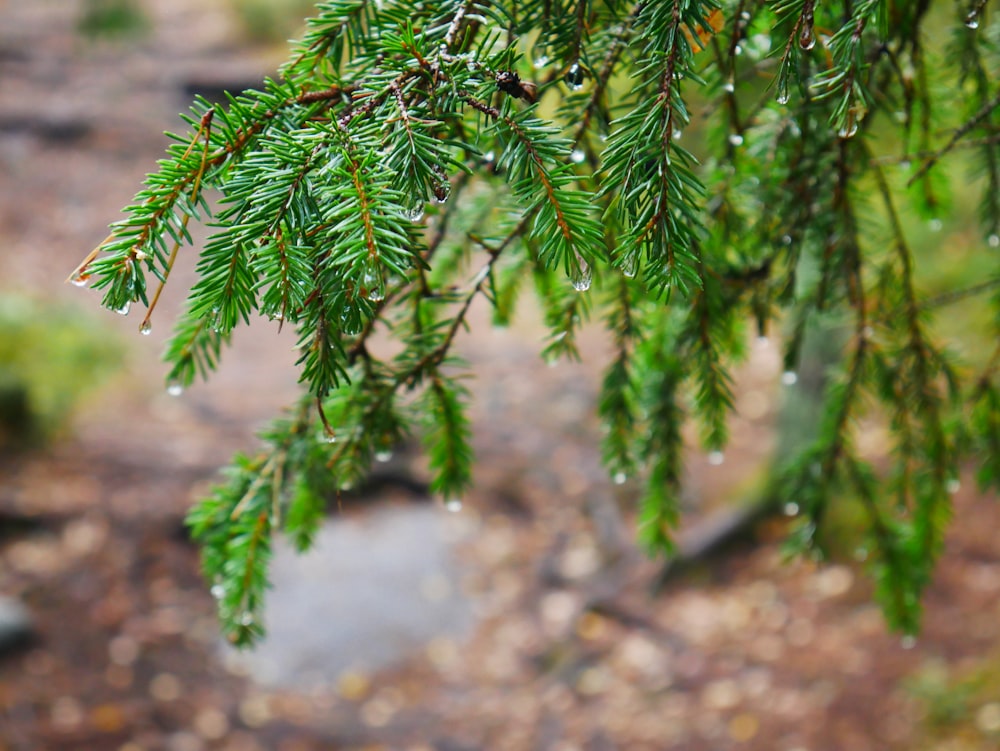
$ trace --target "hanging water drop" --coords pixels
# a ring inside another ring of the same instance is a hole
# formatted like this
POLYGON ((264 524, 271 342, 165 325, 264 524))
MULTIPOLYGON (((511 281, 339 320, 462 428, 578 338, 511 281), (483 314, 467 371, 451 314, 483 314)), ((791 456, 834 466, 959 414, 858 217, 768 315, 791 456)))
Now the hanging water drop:
POLYGON ((734 81, 731 76, 723 85, 723 90, 727 93, 734 93, 735 89, 735 85, 734 81))
POLYGON ((615 485, 623 485, 627 480, 627 475, 624 471, 619 471, 614 474, 612 479, 615 485))
POLYGON ((442 205, 447 202, 450 195, 450 183, 445 182, 434 185, 433 190, 434 195, 433 200, 435 204, 442 205))
POLYGON ((961 486, 960 480, 956 477, 952 477, 947 480, 945 484, 945 488, 949 494, 956 494, 960 490, 961 486))
POLYGON ((78 273, 70 280, 73 285, 79 287, 85 287, 91 277, 91 274, 82 273, 78 273))
POLYGON ((378 462, 383 463, 389 462, 393 456, 393 451, 390 449, 383 449, 375 452, 374 457, 378 462))
POLYGON ((786 516, 792 517, 796 516, 799 512, 799 505, 794 502, 788 502, 783 506, 783 511, 786 516))
POLYGON ((127 301, 119 308, 114 311, 122 316, 126 316, 130 313, 131 302, 127 301))
POLYGON ((798 380, 798 376, 796 372, 791 370, 789 370, 782 373, 781 379, 782 385, 790 386, 796 384, 798 380))
POLYGON ((533 62, 533 66, 536 70, 544 67, 548 64, 550 60, 548 56, 543 54, 535 58, 533 62))
POLYGON ((573 287, 579 292, 583 292, 589 290, 592 280, 592 272, 591 268, 587 262, 581 259, 577 259, 577 271, 572 279, 573 287))
POLYGON ((716 450, 709 453, 708 456, 708 463, 713 466, 718 466, 723 464, 724 460, 724 455, 722 451, 716 450))
POLYGON ((170 381, 166 388, 167 393, 171 396, 178 397, 182 394, 184 389, 182 384, 177 381, 170 381))
POLYGON ((348 336, 354 336, 360 333, 363 328, 363 323, 359 315, 353 315, 351 310, 345 309, 341 316, 341 331, 348 336))
POLYGON ((995 248, 1000 247, 1000 235, 993 233, 988 236, 987 240, 988 244, 991 248, 995 248))
POLYGON ((377 285, 381 281, 377 272, 372 263, 371 265, 367 265, 363 273, 361 283, 366 289, 377 285))
POLYGON ((978 12, 974 9, 969 12, 965 18, 965 23, 966 27, 972 30, 975 30, 979 28, 979 23, 978 12))
POLYGON ((683 135, 683 131, 679 129, 674 129, 671 135, 671 140, 676 141, 680 140, 683 135))
POLYGON ((857 120, 853 115, 849 113, 846 121, 838 131, 838 137, 845 139, 853 137, 857 133, 859 125, 857 120))
POLYGON ((584 151, 580 149, 576 149, 571 152, 570 156, 570 160, 574 163, 579 164, 585 161, 586 155, 584 151))
POLYGON ((247 627, 253 625, 254 621, 254 615, 249 611, 244 611, 239 618, 239 622, 241 626, 247 627))
POLYGON ((461 512, 463 505, 461 499, 455 498, 451 498, 444 501, 444 508, 448 511, 454 513, 461 512))
POLYGON ((491 150, 485 153, 483 158, 486 162, 491 163, 495 161, 496 157, 494 151, 491 150))
POLYGON ((734 146, 739 146, 743 144, 744 138, 741 134, 737 133, 731 133, 728 138, 729 143, 734 146))
POLYGON ((152 323, 148 320, 144 320, 140 326, 139 331, 141 335, 146 336, 150 336, 152 329, 152 323))
POLYGON ((385 293, 384 288, 380 285, 372 288, 368 291, 367 298, 368 296, 369 301, 376 303, 383 301, 385 297, 385 293))
POLYGON ((403 208, 403 214, 406 219, 412 222, 417 223, 421 221, 425 214, 425 210, 423 202, 421 201, 408 208, 403 208))
POLYGON ((216 599, 220 600, 224 597, 225 593, 225 587, 221 583, 217 583, 212 586, 210 590, 211 595, 216 599))
POLYGON ((333 444, 337 442, 337 438, 335 433, 331 430, 324 430, 320 436, 322 441, 328 444, 333 444))
POLYGON ((778 104, 783 105, 788 104, 790 97, 787 80, 782 80, 779 84, 776 96, 776 100, 778 104))
POLYGON ((581 67, 578 62, 574 62, 564 77, 564 81, 570 89, 576 91, 582 89, 585 76, 584 71, 581 67))
POLYGON ((808 51, 813 49, 815 45, 815 35, 811 26, 804 27, 800 34, 799 41, 799 45, 801 49, 808 51))
POLYGON ((638 264, 638 260, 637 255, 633 254, 622 259, 621 264, 621 270, 623 275, 627 278, 633 278, 636 276, 638 264))
POLYGON ((741 44, 737 44, 733 49, 734 55, 739 56, 743 54, 743 47, 741 44))

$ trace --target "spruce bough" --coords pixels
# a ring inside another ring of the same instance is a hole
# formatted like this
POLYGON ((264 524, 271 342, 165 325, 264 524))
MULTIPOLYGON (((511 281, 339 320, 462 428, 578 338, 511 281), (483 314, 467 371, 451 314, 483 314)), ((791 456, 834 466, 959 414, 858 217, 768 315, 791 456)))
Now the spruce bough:
POLYGON ((147 332, 192 219, 213 228, 198 256, 197 275, 165 354, 173 392, 214 371, 235 329, 259 315, 296 330, 303 396, 263 434, 260 452, 235 457, 224 482, 189 512, 226 635, 240 645, 258 639, 272 535, 280 532, 307 549, 331 497, 363 480, 374 458, 414 431, 427 449, 434 493, 451 500, 469 488, 472 462, 462 363, 452 352, 475 300, 487 300, 497 324, 507 323, 524 288, 535 287, 550 334, 543 356, 575 358, 577 329, 588 316, 602 319, 614 341, 597 408, 606 428, 602 455, 611 475, 644 478, 637 514, 639 539, 652 551, 669 551, 681 476, 681 426, 690 413, 708 450, 722 451, 733 401, 731 372, 751 334, 783 330, 787 371, 794 373, 805 333, 817 322, 839 326, 845 343, 812 441, 781 458, 778 491, 799 509, 789 544, 815 551, 830 504, 852 498, 864 511, 868 560, 888 622, 906 633, 918 629, 921 597, 941 549, 959 469, 972 462, 981 487, 1000 485, 1000 268, 1000 99, 993 73, 1000 63, 1000 27, 987 22, 985 0, 957 4, 884 0, 660 0, 640 3, 608 0, 328 0, 318 10, 277 77, 220 105, 196 100, 181 134, 110 234, 74 271, 73 281, 102 290, 104 306, 122 313, 141 303, 147 332), (980 199, 975 255, 984 272, 974 285, 931 298, 920 292, 908 213, 936 223, 947 217, 949 175, 972 166, 980 199), (962 362, 936 339, 931 324, 945 303, 977 294, 994 310, 985 351, 962 362), (889 461, 875 468, 857 449, 857 424, 862 415, 887 421, 894 450, 889 461), (380 359, 368 346, 373 336, 397 339, 398 354, 380 359))

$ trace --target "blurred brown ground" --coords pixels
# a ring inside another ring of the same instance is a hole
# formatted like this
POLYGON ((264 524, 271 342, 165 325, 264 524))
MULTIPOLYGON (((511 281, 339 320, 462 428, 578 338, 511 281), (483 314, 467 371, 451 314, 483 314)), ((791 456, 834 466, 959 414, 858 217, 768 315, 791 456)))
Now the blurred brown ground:
MULTIPOLYGON (((89 43, 74 30, 81 2, 42 0, 30 3, 0 2, 0 280, 3 289, 76 305, 101 328, 129 339, 129 366, 80 410, 71 433, 44 452, 0 458, 0 512, 40 519, 38 528, 0 539, 0 593, 23 598, 39 621, 35 646, 0 660, 0 750, 152 751, 357 749, 464 750, 745 749, 803 751, 997 747, 1000 718, 996 657, 1000 620, 1000 510, 963 483, 944 559, 927 597, 925 631, 914 646, 887 633, 859 564, 851 559, 823 566, 780 559, 781 521, 762 527, 761 539, 672 584, 655 600, 647 593, 658 568, 634 549, 629 507, 635 488, 611 484, 599 466, 599 426, 592 415, 605 343, 597 330, 585 336, 584 363, 547 367, 538 356, 543 334, 528 310, 510 331, 490 331, 485 310, 461 350, 475 366, 476 488, 465 501, 458 582, 478 621, 468 637, 443 636, 375 673, 348 670, 307 691, 264 689, 219 651, 211 597, 197 574, 197 554, 179 531, 185 508, 235 450, 253 448, 253 432, 296 394, 291 337, 259 324, 257 336, 239 336, 214 382, 174 399, 164 394, 159 356, 179 289, 192 273, 193 253, 185 255, 149 338, 136 334, 139 318, 96 312, 97 295, 62 283, 79 259, 97 243, 159 157, 191 83, 244 84, 275 68, 284 51, 247 49, 223 1, 157 0, 142 4, 152 19, 151 33, 137 41, 89 43), (912 686, 939 685, 942 700, 954 697, 948 683, 972 675, 973 695, 958 709, 967 720, 940 745, 927 732, 926 704, 912 686)), ((778 361, 770 346, 758 343, 741 375, 733 444, 718 468, 696 451, 689 456, 688 524, 740 497, 759 477, 773 442, 771 426, 780 395, 778 361)), ((411 503, 388 490, 381 504, 411 503)))

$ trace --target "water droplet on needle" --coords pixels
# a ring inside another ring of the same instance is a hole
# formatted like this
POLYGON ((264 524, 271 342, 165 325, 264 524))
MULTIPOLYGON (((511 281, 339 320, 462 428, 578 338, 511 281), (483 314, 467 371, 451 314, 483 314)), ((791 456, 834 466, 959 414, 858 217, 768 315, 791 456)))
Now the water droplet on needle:
POLYGON ((590 289, 592 281, 592 272, 590 266, 583 259, 578 259, 578 268, 572 280, 573 288, 580 292, 584 292, 590 289))

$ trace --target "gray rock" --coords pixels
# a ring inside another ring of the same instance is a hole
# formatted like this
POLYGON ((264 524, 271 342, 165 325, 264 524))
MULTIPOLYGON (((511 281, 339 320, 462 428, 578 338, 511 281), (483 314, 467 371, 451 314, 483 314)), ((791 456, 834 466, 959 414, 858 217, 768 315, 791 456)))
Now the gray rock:
POLYGON ((35 634, 34 622, 27 608, 16 599, 0 595, 0 656, 28 643, 35 634))
POLYGON ((318 533, 312 550, 300 556, 283 540, 276 540, 271 568, 272 590, 268 593, 264 623, 268 636, 252 651, 240 653, 227 649, 226 662, 232 668, 249 673, 258 683, 273 687, 306 689, 333 684, 344 670, 372 671, 405 657, 438 637, 461 638, 474 624, 472 605, 461 589, 461 573, 453 550, 465 527, 462 514, 449 513, 436 503, 416 506, 382 506, 361 514, 329 519, 318 533))

